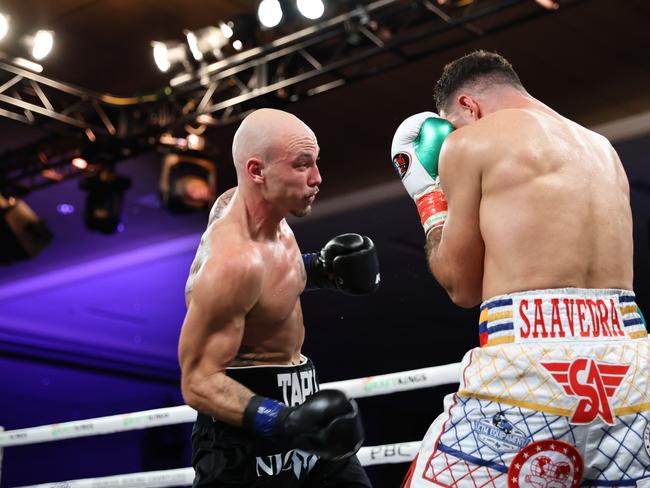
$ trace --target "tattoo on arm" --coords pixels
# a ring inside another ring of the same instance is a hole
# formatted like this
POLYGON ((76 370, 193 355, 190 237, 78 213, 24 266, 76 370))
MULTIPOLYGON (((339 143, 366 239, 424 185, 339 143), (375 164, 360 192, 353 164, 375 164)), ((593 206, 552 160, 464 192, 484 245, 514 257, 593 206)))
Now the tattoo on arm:
POLYGON ((425 247, 426 255, 428 259, 434 254, 437 252, 441 239, 442 235, 442 227, 438 227, 431 230, 428 234, 426 238, 426 242, 425 247))

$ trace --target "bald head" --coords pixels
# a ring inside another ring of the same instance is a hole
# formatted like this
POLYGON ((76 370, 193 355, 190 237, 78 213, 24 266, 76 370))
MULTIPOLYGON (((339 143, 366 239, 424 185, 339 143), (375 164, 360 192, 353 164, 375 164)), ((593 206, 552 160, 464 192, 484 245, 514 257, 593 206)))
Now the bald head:
POLYGON ((239 178, 241 176, 247 161, 254 158, 269 164, 277 159, 282 157, 295 148, 301 141, 310 140, 316 145, 316 138, 312 130, 298 118, 290 113, 274 109, 259 109, 247 116, 240 125, 234 136, 232 149, 233 159, 239 178))

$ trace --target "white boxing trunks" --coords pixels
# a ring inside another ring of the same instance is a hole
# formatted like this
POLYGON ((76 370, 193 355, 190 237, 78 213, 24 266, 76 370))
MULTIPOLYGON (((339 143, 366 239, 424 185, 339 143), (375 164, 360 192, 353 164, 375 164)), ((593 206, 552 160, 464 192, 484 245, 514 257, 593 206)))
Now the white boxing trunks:
POLYGON ((650 486, 650 343, 643 318, 630 291, 569 288, 531 291, 495 297, 482 303, 479 330, 481 347, 470 350, 463 358, 459 391, 445 398, 444 411, 430 427, 403 486, 410 488, 429 488, 433 486, 568 488, 579 486, 639 487, 650 486))

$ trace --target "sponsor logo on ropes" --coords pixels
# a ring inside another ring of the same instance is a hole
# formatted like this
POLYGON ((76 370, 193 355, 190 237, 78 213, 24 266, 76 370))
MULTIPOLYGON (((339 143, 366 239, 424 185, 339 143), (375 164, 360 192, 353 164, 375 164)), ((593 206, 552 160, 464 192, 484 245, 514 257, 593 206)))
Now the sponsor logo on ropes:
POLYGON ((372 391, 385 388, 389 388, 397 386, 407 385, 420 383, 427 380, 427 375, 423 373, 421 374, 417 374, 388 378, 380 378, 368 377, 363 379, 363 391, 372 391))
POLYGON ((479 440, 491 449, 498 453, 516 452, 523 448, 529 441, 528 436, 522 431, 514 426, 511 422, 507 420, 503 412, 499 412, 491 419, 485 418, 472 422, 473 429, 479 440))
POLYGON ((404 178, 404 177, 408 170, 410 165, 411 158, 409 154, 404 152, 401 152, 396 154, 393 158, 392 163, 400 178, 404 178))
POLYGON ((258 477, 277 476, 285 472, 289 471, 293 472, 294 476, 299 479, 310 471, 319 459, 317 455, 302 451, 298 449, 294 449, 287 452, 263 456, 256 457, 256 472, 258 477))
POLYGON ((599 417, 609 425, 614 425, 613 413, 609 401, 613 396, 630 368, 631 365, 603 363, 590 358, 577 358, 572 361, 557 361, 540 363, 550 374, 554 381, 564 390, 567 395, 578 397, 579 400, 569 422, 576 424, 587 424, 599 417))
POLYGON ((517 340, 543 339, 584 338, 613 338, 626 337, 617 305, 614 299, 539 298, 530 300, 526 299, 517 300, 514 304, 517 340))
POLYGON ((304 403, 305 399, 319 390, 314 370, 310 369, 305 371, 295 371, 291 373, 283 373, 277 374, 277 385, 282 391, 284 403, 289 406, 294 406, 304 403))
POLYGON ((413 456, 413 449, 409 449, 410 446, 403 443, 401 444, 390 444, 379 446, 375 446, 370 449, 370 459, 373 460, 389 458, 404 458, 405 461, 409 461, 413 456))
POLYGON ((54 437, 63 435, 67 435, 71 433, 89 432, 94 430, 94 424, 90 422, 85 423, 69 425, 63 424, 55 424, 52 426, 51 435, 54 437))
POLYGON ((584 471, 583 460, 575 447, 562 441, 552 440, 544 440, 529 444, 515 455, 508 470, 508 488, 573 488, 579 486, 584 471))
POLYGON ((644 430, 644 434, 643 438, 644 442, 644 447, 649 457, 650 455, 650 421, 648 421, 644 430))

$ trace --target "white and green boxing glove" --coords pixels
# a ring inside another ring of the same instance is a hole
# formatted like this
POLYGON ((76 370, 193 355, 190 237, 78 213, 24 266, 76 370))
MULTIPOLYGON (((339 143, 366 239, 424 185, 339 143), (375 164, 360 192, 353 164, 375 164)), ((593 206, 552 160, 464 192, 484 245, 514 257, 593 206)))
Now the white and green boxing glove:
POLYGON ((438 165, 441 148, 445 139, 454 129, 451 123, 432 112, 422 112, 409 117, 400 124, 393 138, 391 150, 392 162, 406 189, 415 202, 426 234, 431 230, 444 224, 447 214, 447 203, 439 180, 438 165))

